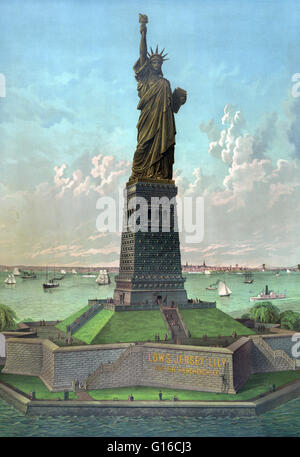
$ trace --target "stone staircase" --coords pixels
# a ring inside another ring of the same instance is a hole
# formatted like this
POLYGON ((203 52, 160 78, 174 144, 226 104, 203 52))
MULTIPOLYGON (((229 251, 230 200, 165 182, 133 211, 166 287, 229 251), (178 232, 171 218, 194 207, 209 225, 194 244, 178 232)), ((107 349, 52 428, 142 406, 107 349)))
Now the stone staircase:
POLYGON ((252 338, 254 344, 257 348, 265 357, 268 361, 270 365, 278 371, 292 370, 296 370, 296 361, 290 358, 285 351, 277 349, 273 350, 268 343, 264 340, 262 336, 256 336, 252 338))
POLYGON ((170 329, 172 334, 172 337, 173 341, 179 344, 184 340, 190 336, 188 330, 185 325, 178 309, 177 308, 163 307, 162 311, 170 329))
MULTIPOLYGON (((141 346, 135 345, 131 345, 122 353, 118 359, 110 363, 102 364, 92 373, 88 376, 87 381, 87 389, 90 390, 99 388, 99 380, 104 379, 108 379, 111 377, 112 380, 117 376, 119 371, 123 365, 127 365, 127 369, 131 358, 136 356, 142 350, 141 346)), ((133 369, 129 371, 131 371, 131 376, 133 373, 133 369)))

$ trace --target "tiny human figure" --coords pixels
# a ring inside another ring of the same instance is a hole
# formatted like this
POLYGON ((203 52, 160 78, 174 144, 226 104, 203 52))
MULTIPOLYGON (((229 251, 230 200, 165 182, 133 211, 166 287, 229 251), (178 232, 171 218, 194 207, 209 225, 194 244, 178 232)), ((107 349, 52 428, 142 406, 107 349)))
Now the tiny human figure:
POLYGON ((167 334, 164 334, 164 341, 168 340, 167 339, 167 334))
POLYGON ((134 398, 132 394, 130 396, 130 401, 134 401, 134 398))
POLYGON ((271 383, 269 386, 269 392, 272 392, 273 390, 273 386, 271 383))
POLYGON ((131 395, 128 396, 128 401, 131 401, 131 395))
POLYGON ((173 400, 174 401, 178 401, 178 399, 176 395, 174 395, 173 400))
POLYGON ((159 399, 161 402, 162 398, 162 393, 160 390, 159 395, 159 399))
POLYGON ((29 396, 31 401, 32 399, 33 401, 33 393, 31 390, 29 396))
POLYGON ((274 383, 272 387, 273 387, 273 392, 277 391, 276 390, 276 385, 274 383))

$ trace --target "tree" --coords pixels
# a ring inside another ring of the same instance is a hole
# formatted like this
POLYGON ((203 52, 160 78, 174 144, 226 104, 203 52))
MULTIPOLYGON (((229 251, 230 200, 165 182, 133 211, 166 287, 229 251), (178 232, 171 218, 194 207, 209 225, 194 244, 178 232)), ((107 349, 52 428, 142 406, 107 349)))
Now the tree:
POLYGON ((280 310, 274 305, 270 302, 266 301, 267 302, 262 302, 258 303, 251 308, 250 311, 250 315, 251 319, 255 320, 255 322, 270 323, 276 323, 279 321, 280 317, 280 310))
POLYGON ((14 311, 9 307, 5 305, 1 304, 0 305, 0 331, 11 328, 14 328, 16 324, 15 319, 17 319, 17 317, 14 311))
POLYGON ((280 319, 281 327, 286 329, 299 331, 300 329, 300 313, 292 311, 293 310, 289 310, 282 312, 280 315, 280 319))

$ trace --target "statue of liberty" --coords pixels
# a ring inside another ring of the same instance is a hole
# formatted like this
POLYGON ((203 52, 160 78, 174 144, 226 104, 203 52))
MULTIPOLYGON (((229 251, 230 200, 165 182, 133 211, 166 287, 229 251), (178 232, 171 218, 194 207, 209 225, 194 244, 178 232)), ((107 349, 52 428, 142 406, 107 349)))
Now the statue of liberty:
POLYGON ((159 53, 157 45, 155 53, 151 48, 151 54, 147 52, 146 34, 147 30, 146 24, 148 21, 147 15, 140 15, 140 31, 141 35, 140 50, 140 56, 133 68, 135 72, 135 77, 138 82, 137 90, 140 100, 137 108, 141 111, 137 127, 138 131, 137 146, 134 156, 130 181, 143 178, 162 179, 172 180, 174 157, 175 138, 176 132, 174 115, 186 101, 186 92, 182 89, 178 88, 172 93, 169 81, 163 77, 161 66, 167 54, 163 55, 164 49, 159 53))

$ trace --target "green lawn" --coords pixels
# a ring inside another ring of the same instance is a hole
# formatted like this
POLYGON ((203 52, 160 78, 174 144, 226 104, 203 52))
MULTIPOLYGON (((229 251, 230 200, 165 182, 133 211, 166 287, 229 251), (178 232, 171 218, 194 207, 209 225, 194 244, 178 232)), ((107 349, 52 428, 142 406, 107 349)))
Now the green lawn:
POLYGON ((256 333, 251 329, 247 328, 227 314, 216 308, 207 308, 203 309, 195 309, 185 310, 181 309, 180 312, 191 334, 191 338, 201 338, 205 334, 209 337, 217 336, 220 334, 223 336, 231 336, 234 330, 236 331, 238 336, 243 335, 250 335, 256 333))
POLYGON ((169 336, 163 319, 160 310, 152 310, 150 311, 130 311, 114 312, 110 319, 94 339, 93 339, 92 344, 103 344, 121 342, 129 342, 155 340, 155 334, 159 334, 161 341, 165 333, 169 336))
POLYGON ((92 341, 107 323, 113 315, 114 311, 103 309, 91 319, 82 327, 78 331, 73 334, 78 339, 87 343, 89 345, 92 341))
MULTIPOLYGON (((11 374, 4 374, 0 372, 0 382, 3 381, 7 383, 28 394, 32 391, 36 392, 36 399, 64 399, 64 392, 50 392, 43 382, 38 377, 34 376, 30 376, 11 374)), ((69 399, 77 399, 76 395, 72 392, 69 392, 69 399)))
POLYGON ((262 373, 252 375, 247 382, 242 388, 238 394, 229 394, 202 392, 174 389, 137 386, 138 387, 126 387, 110 389, 96 390, 89 391, 90 396, 97 400, 112 400, 117 397, 120 400, 127 400, 129 395, 132 393, 135 400, 159 400, 158 394, 161 389, 164 400, 172 400, 175 394, 179 400, 194 401, 246 401, 254 398, 264 393, 269 391, 269 384, 275 384, 276 388, 295 380, 300 379, 300 372, 292 371, 284 372, 262 373))
MULTIPOLYGON (((287 371, 283 372, 263 373, 252 375, 243 387, 238 394, 227 394, 203 392, 199 392, 186 390, 150 387, 127 387, 98 390, 93 390, 89 391, 90 396, 96 400, 112 400, 117 397, 120 400, 127 400, 129 395, 132 393, 135 400, 158 400, 158 391, 162 391, 164 400, 172 400, 175 394, 179 400, 194 401, 246 401, 254 398, 269 391, 270 384, 275 384, 277 388, 296 380, 300 379, 300 371, 287 371)), ((5 382, 28 394, 32 391, 36 391, 36 399, 63 399, 64 393, 60 392, 51 393, 38 377, 10 374, 2 374, 0 370, 0 380, 5 382)), ((69 392, 69 398, 73 400, 77 398, 73 392, 69 392)))
POLYGON ((64 332, 66 332, 67 326, 69 325, 73 322, 81 315, 90 308, 88 304, 87 306, 86 306, 75 313, 68 317, 64 320, 55 326, 57 327, 58 329, 64 332))

